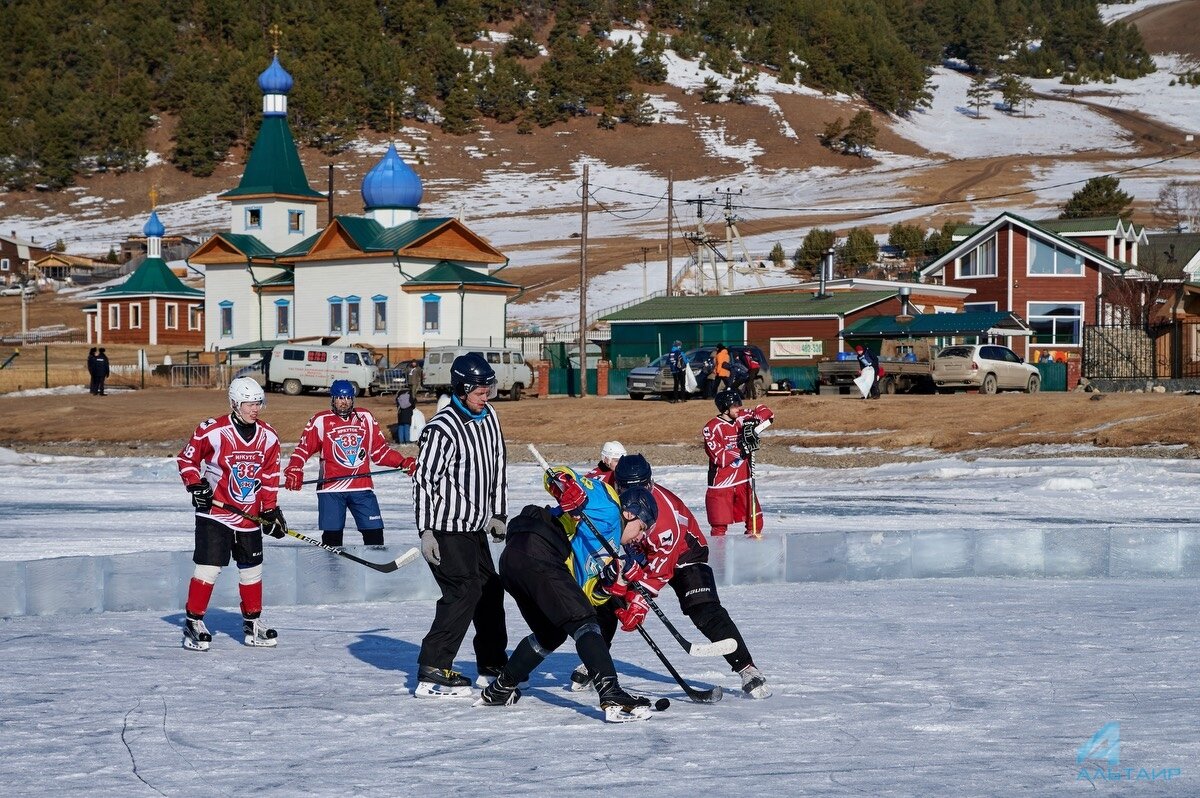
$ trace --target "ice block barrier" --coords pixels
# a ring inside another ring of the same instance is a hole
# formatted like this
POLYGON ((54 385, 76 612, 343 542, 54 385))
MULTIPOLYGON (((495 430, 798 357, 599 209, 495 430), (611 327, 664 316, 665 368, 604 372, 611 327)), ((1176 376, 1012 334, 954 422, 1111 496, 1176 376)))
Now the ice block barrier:
MULTIPOLYGON (((1092 529, 999 530, 870 531, 769 534, 758 540, 736 535, 710 539, 710 560, 720 586, 789 582, 927 578, 1001 577, 1088 578, 1200 578, 1200 530, 1115 526, 1092 529)), ((177 611, 182 608, 193 567, 189 551, 0 561, 0 617, 148 610, 177 611)), ((311 605, 436 599, 440 593, 425 563, 419 560, 392 574, 379 573, 315 548, 296 546, 269 546, 265 548, 264 595, 266 606, 311 605)), ((236 609, 239 601, 235 566, 224 569, 213 594, 212 606, 236 609)), ((382 550, 348 547, 355 555, 383 563, 400 555, 406 547, 392 545, 382 550)))

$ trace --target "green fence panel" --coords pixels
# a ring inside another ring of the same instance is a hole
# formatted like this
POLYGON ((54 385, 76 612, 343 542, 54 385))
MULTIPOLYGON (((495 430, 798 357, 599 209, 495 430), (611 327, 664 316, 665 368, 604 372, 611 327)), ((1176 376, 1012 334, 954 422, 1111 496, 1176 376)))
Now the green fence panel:
POLYGON ((1040 362, 1035 364, 1041 375, 1041 390, 1066 392, 1067 388, 1067 367, 1066 363, 1048 362, 1040 362))
POLYGON ((814 366, 773 366, 771 369, 773 381, 777 383, 784 379, 790 380, 795 390, 813 392, 817 391, 818 377, 818 368, 814 366))
MULTIPOLYGON (((577 395, 577 370, 564 368, 550 368, 549 373, 549 394, 554 395, 577 395)), ((597 396, 597 369, 590 369, 587 373, 587 388, 589 396, 597 396)))
POLYGON ((632 369, 610 369, 608 379, 608 393, 611 395, 627 395, 627 377, 632 369))

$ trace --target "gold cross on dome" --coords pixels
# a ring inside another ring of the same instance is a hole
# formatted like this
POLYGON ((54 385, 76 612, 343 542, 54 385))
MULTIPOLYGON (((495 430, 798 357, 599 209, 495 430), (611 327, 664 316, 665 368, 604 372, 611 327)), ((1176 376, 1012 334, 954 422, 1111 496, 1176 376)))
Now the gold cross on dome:
POLYGON ((389 108, 387 113, 389 124, 389 132, 394 138, 395 132, 395 104, 393 100, 389 104, 389 108))
POLYGON ((156 208, 159 193, 156 185, 152 185, 148 193, 151 203, 152 211, 156 208))
POLYGON ((268 30, 268 32, 272 38, 272 51, 273 55, 277 55, 279 50, 279 40, 282 32, 277 24, 273 23, 268 30))

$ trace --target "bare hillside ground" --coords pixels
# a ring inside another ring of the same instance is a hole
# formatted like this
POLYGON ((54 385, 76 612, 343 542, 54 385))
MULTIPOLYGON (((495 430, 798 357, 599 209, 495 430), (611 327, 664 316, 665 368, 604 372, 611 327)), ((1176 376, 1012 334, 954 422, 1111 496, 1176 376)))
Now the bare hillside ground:
MULTIPOLYGON (((952 453, 970 457, 987 450, 1022 448, 1021 456, 1113 455, 1194 458, 1200 455, 1199 396, 1164 394, 1041 394, 893 396, 870 402, 848 397, 818 396, 769 397, 764 401, 775 410, 778 420, 765 439, 759 462, 767 465, 845 467, 928 458, 952 453), (841 447, 842 453, 828 454, 829 447, 841 447)), ((201 389, 120 390, 102 398, 85 394, 30 397, 0 396, 0 445, 20 451, 92 456, 173 456, 202 419, 228 411, 224 391, 201 389)), ((496 402, 513 460, 528 461, 525 443, 536 443, 548 457, 579 463, 594 461, 604 440, 620 439, 630 451, 641 451, 657 463, 704 464, 699 430, 716 413, 711 401, 694 400, 679 406, 660 401, 594 397, 586 399, 559 398, 496 402)), ((311 414, 329 406, 323 395, 293 397, 271 394, 264 414, 290 450, 311 414)), ((384 424, 394 421, 392 398, 361 398, 357 405, 371 410, 384 424)), ((422 403, 423 412, 432 413, 433 405, 422 403)))

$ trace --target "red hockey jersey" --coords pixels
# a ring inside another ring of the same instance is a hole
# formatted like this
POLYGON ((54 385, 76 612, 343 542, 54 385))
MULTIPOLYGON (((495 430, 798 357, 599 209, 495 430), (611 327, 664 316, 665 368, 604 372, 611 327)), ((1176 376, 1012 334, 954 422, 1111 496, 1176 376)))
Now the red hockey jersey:
POLYGON ((325 410, 314 415, 307 424, 286 468, 302 470, 305 462, 315 453, 320 453, 320 480, 317 485, 317 492, 355 491, 373 489, 373 481, 369 475, 371 462, 390 467, 403 467, 409 459, 388 445, 371 411, 355 408, 345 420, 332 410, 325 410))
POLYGON ((710 488, 724 488, 745 484, 749 479, 749 466, 738 444, 741 425, 741 416, 730 422, 718 415, 707 423, 702 432, 705 449, 709 459, 708 484, 710 488))
POLYGON ((639 582, 656 596, 674 575, 677 568, 698 562, 706 562, 708 557, 707 540, 701 531, 696 518, 678 496, 664 487, 654 484, 651 489, 658 508, 658 516, 653 528, 636 546, 647 558, 639 582))
MULTIPOLYGON (((212 486, 215 501, 236 507, 255 516, 276 506, 279 481, 280 443, 275 430, 263 421, 257 421, 252 439, 246 442, 237 432, 230 417, 226 415, 217 419, 209 419, 199 425, 191 438, 177 456, 177 464, 181 478, 185 486, 205 480, 212 486)), ((205 516, 234 529, 253 530, 257 525, 247 519, 214 506, 205 516)))

